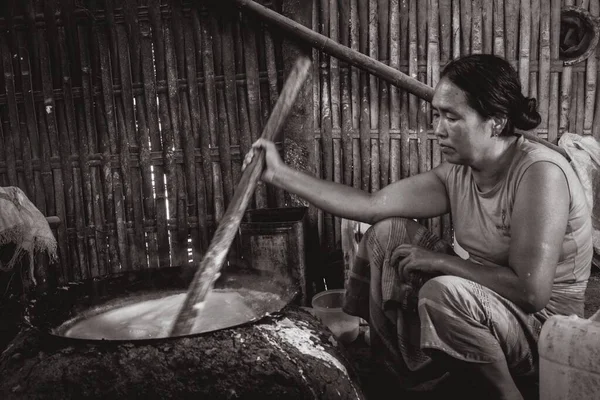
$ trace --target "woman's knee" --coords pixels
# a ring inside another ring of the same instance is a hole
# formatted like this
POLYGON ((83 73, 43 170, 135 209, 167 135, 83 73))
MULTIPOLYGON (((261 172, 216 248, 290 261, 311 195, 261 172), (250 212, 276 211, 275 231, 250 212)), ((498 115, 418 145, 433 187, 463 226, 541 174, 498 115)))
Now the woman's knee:
POLYGON ((374 238, 382 243, 387 242, 390 237, 396 237, 400 236, 405 239, 406 237, 407 226, 411 223, 417 223, 408 219, 397 217, 392 218, 387 218, 379 221, 372 225, 365 233, 363 240, 371 240, 374 238))
POLYGON ((454 276, 446 275, 430 278, 428 281, 424 283, 419 292, 419 302, 432 302, 443 305, 456 305, 462 303, 470 297, 473 297, 473 291, 474 283, 466 279, 454 276))

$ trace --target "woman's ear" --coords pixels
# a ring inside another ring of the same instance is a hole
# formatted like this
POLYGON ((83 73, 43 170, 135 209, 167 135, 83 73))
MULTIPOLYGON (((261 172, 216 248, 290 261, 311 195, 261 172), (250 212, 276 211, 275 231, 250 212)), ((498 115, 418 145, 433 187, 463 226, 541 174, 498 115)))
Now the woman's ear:
POLYGON ((492 135, 496 137, 500 136, 506 125, 507 119, 504 117, 493 117, 491 118, 492 128, 492 135))

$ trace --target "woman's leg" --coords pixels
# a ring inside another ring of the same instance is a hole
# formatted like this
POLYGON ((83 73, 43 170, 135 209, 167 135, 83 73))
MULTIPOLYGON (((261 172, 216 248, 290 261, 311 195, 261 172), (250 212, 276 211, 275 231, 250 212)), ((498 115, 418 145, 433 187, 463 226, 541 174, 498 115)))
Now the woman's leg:
POLYGON ((502 399, 523 399, 513 379, 512 374, 524 375, 534 373, 537 354, 536 342, 541 324, 532 316, 523 312, 512 303, 486 288, 471 281, 451 276, 441 276, 430 280, 424 285, 419 293, 419 311, 421 322, 421 345, 435 362, 445 365, 453 371, 460 371, 481 382, 486 392, 502 399))
POLYGON ((369 322, 370 329, 372 353, 378 365, 382 365, 396 376, 401 386, 412 387, 439 377, 442 373, 419 348, 419 318, 416 309, 408 311, 403 303, 406 299, 402 281, 395 266, 390 265, 390 259, 394 250, 403 243, 417 244, 435 251, 447 251, 448 246, 424 227, 414 221, 400 218, 384 220, 372 226, 365 234, 361 241, 351 270, 346 283, 346 296, 344 309, 347 313, 360 316, 369 322))

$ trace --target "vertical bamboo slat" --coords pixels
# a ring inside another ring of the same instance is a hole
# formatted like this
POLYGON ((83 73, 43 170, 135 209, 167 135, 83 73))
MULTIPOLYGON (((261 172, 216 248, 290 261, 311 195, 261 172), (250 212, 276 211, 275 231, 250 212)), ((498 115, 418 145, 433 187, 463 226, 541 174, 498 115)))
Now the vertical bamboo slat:
MULTIPOLYGON (((38 43, 40 43, 40 70, 42 81, 42 90, 44 98, 43 111, 44 118, 47 129, 50 147, 49 154, 53 157, 58 155, 58 138, 55 101, 54 100, 52 79, 49 55, 45 32, 38 30, 38 43)), ((68 166, 64 158, 61 162, 61 168, 54 169, 53 173, 55 192, 56 215, 64 222, 58 227, 57 234, 59 257, 63 261, 60 266, 62 271, 61 276, 57 278, 59 283, 65 283, 69 278, 69 265, 65 265, 65 260, 69 261, 69 253, 67 237, 66 201, 63 189, 65 186, 63 176, 66 172, 65 170, 68 166)), ((42 118, 38 119, 42 122, 42 118)))
POLYGON ((542 1, 540 7, 540 47, 538 80, 539 102, 540 113, 542 117, 540 128, 548 128, 549 97, 550 67, 551 56, 550 41, 550 4, 546 1, 542 1))
POLYGON ((482 2, 482 0, 472 0, 472 30, 471 34, 472 40, 472 45, 471 52, 474 54, 478 54, 483 52, 483 34, 484 36, 483 27, 482 2))
MULTIPOLYGON (((360 73, 360 94, 361 94, 360 124, 359 128, 360 136, 361 180, 361 188, 366 191, 370 191, 371 171, 371 165, 370 161, 371 149, 370 150, 371 143, 370 136, 371 124, 370 120, 369 81, 369 74, 361 70, 360 73)), ((369 13, 367 1, 359 2, 358 14, 360 26, 359 33, 359 50, 364 54, 368 54, 369 30, 369 13)))
MULTIPOLYGON (((452 5, 451 0, 439 0, 439 12, 440 26, 439 30, 440 44, 440 60, 449 60, 451 58, 452 44, 452 5)), ((444 61, 443 61, 441 66, 444 65, 444 61)))
POLYGON ((520 4, 521 6, 520 12, 519 39, 519 65, 518 69, 523 95, 528 97, 529 91, 530 61, 531 61, 530 55, 531 17, 531 0, 521 0, 520 4))
MULTIPOLYGON (((244 48, 246 80, 246 89, 248 101, 248 115, 252 143, 259 138, 261 130, 260 110, 259 105, 261 102, 260 95, 259 72, 257 56, 257 50, 255 33, 250 21, 245 18, 243 26, 244 34, 244 48)), ((267 200, 266 187, 264 183, 259 182, 256 189, 255 199, 257 208, 267 208, 267 200)))
POLYGON ((529 96, 537 98, 538 110, 540 110, 541 106, 538 90, 539 62, 539 56, 540 22, 540 0, 531 0, 531 34, 530 47, 532 61, 537 62, 538 67, 536 71, 530 71, 530 79, 529 96))
MULTIPOLYGON (((219 143, 217 129, 217 103, 214 64, 214 58, 210 30, 208 26, 210 22, 207 13, 203 12, 200 20, 202 36, 201 35, 202 45, 203 63, 205 86, 206 110, 209 132, 210 144, 210 148, 217 148, 219 143)), ((215 221, 219 221, 224 212, 223 185, 222 187, 221 170, 219 167, 219 161, 213 160, 211 155, 212 166, 211 164, 213 186, 214 206, 215 221)), ((223 162, 223 158, 219 159, 223 162)))
MULTIPOLYGON (((568 129, 571 100, 572 84, 572 66, 564 66, 561 76, 560 104, 559 113, 559 128, 561 132, 563 132, 568 129)), ((572 5, 573 1, 566 0, 565 5, 572 5)))
POLYGON ((130 149, 135 148, 139 152, 142 147, 139 143, 139 134, 136 128, 135 112, 133 103, 134 99, 132 84, 132 69, 129 49, 125 30, 122 25, 117 28, 116 34, 117 36, 120 78, 122 91, 118 109, 121 115, 120 119, 120 160, 123 173, 127 211, 128 230, 129 243, 131 247, 131 267, 135 270, 147 268, 146 251, 144 229, 144 215, 142 205, 142 187, 141 164, 135 167, 129 164, 130 149))
POLYGON ((471 41, 472 19, 472 1, 468 0, 461 0, 460 7, 460 18, 461 40, 461 54, 465 55, 471 53, 471 41))
POLYGON ((483 35, 483 53, 489 54, 493 53, 494 33, 493 27, 494 7, 494 0, 482 0, 482 13, 483 35))
MULTIPOLYGON (((375 146, 381 162, 375 166, 375 170, 380 169, 380 178, 372 180, 379 187, 384 187, 389 183, 390 163, 391 156, 390 151, 390 85, 386 82, 380 82, 379 99, 379 137, 378 146, 375 146)), ((389 31, 389 20, 390 12, 388 0, 379 0, 378 6, 379 38, 378 42, 379 46, 378 52, 379 56, 382 60, 389 60, 389 31)), ((390 60, 387 64, 391 64, 390 60)))
MULTIPOLYGON (((73 174, 80 172, 77 169, 70 167, 66 170, 71 182, 71 190, 68 195, 72 200, 66 204, 71 203, 74 208, 69 210, 68 215, 72 213, 69 219, 70 225, 74 227, 74 240, 77 245, 72 247, 73 257, 79 263, 71 265, 71 269, 77 271, 77 276, 84 279, 89 278, 89 268, 87 264, 86 249, 84 229, 84 216, 83 207, 81 203, 82 199, 78 194, 82 192, 80 179, 74 179, 73 174)), ((66 46, 67 46, 65 35, 64 28, 60 27, 58 31, 59 35, 57 39, 58 43, 59 55, 62 62, 61 66, 62 74, 62 85, 64 100, 64 111, 66 118, 66 127, 62 128, 63 135, 61 149, 64 145, 64 157, 68 158, 68 154, 74 153, 73 149, 69 151, 69 144, 78 142, 75 139, 78 133, 72 87, 70 66, 67 61, 68 57, 66 46)))
POLYGON ((119 191, 121 187, 118 177, 114 175, 112 165, 112 154, 116 154, 116 115, 113 102, 112 77, 111 63, 110 58, 107 54, 109 50, 108 45, 108 39, 103 27, 97 27, 96 32, 99 52, 107 56, 100 57, 100 67, 102 90, 101 107, 97 108, 97 113, 100 131, 108 140, 101 149, 102 155, 102 168, 107 225, 107 231, 109 239, 109 249, 111 273, 118 273, 121 269, 121 262, 125 263, 125 260, 119 260, 126 252, 125 248, 124 227, 122 223, 122 205, 119 191))
MULTIPOLYGON (((559 99, 560 93, 559 72, 551 72, 550 79, 550 97, 548 107, 548 140, 551 142, 556 143, 558 137, 559 119, 559 99)), ((551 16, 550 25, 551 29, 550 40, 550 58, 551 62, 559 59, 559 46, 560 30, 555 28, 560 26, 560 20, 561 0, 551 0, 551 16)))
MULTIPOLYGON (((21 130, 25 133, 20 136, 23 141, 23 167, 26 180, 26 187, 32 201, 40 208, 38 200, 42 201, 43 197, 39 183, 39 174, 34 173, 33 163, 32 159, 36 157, 36 152, 39 148, 37 134, 36 118, 27 118, 24 116, 19 119, 21 126, 21 130)), ((19 108, 19 112, 28 115, 34 114, 33 91, 29 63, 28 52, 23 50, 27 49, 23 31, 19 32, 16 39, 17 41, 19 60, 19 68, 21 72, 21 85, 24 98, 23 105, 19 108)), ((39 158, 39 150, 37 155, 39 158)))
MULTIPOLYGON (((401 102, 400 119, 399 123, 400 127, 401 174, 401 178, 405 178, 409 176, 410 166, 410 161, 409 144, 410 140, 409 131, 409 99, 414 96, 409 96, 407 91, 401 91, 401 102)), ((402 0, 400 7, 400 36, 401 40, 400 45, 400 58, 401 62, 408 64, 408 71, 409 75, 415 72, 411 70, 411 52, 409 43, 409 39, 411 27, 409 20, 410 14, 412 7, 410 0, 402 0)))
POLYGON ((494 19, 493 17, 494 29, 493 27, 494 34, 493 53, 502 57, 506 56, 505 55, 505 47, 504 22, 505 24, 504 15, 504 2, 510 0, 505 0, 502 2, 498 1, 494 1, 494 19))
POLYGON ((460 56, 462 47, 461 44, 462 43, 461 36, 461 10, 460 8, 461 0, 452 0, 452 21, 453 43, 453 58, 457 58, 460 56))
MULTIPOLYGON (((418 110, 414 110, 417 114, 417 136, 418 150, 419 172, 424 172, 430 169, 431 161, 430 154, 427 150, 428 141, 427 136, 427 116, 429 107, 427 102, 423 99, 419 99, 418 104, 418 110)), ((427 36, 428 23, 427 19, 428 13, 428 1, 420 1, 418 5, 417 16, 418 26, 417 41, 418 65, 427 65, 427 50, 428 34, 427 36)), ((419 68, 418 79, 422 82, 427 83, 427 71, 422 72, 419 68)))
MULTIPOLYGON (((353 162, 353 148, 352 150, 353 137, 355 132, 352 121, 351 76, 351 67, 343 62, 340 66, 340 97, 341 107, 340 112, 341 116, 340 127, 341 131, 342 151, 343 184, 352 186, 353 162)), ((340 14, 339 23, 340 43, 346 46, 350 47, 350 32, 352 28, 350 26, 350 9, 346 7, 339 8, 340 14)))
POLYGON ((187 210, 188 200, 183 171, 183 167, 175 158, 175 152, 181 152, 181 137, 182 124, 181 115, 182 107, 179 96, 178 69, 177 49, 175 48, 173 34, 170 21, 166 21, 164 25, 165 56, 169 105, 169 115, 171 122, 171 131, 167 132, 165 144, 170 150, 167 154, 172 157, 171 173, 173 181, 170 187, 170 198, 174 198, 174 204, 169 204, 176 212, 169 217, 174 220, 176 225, 171 235, 171 261, 174 266, 188 266, 188 225, 187 210))
MULTIPOLYGON (((593 128, 594 114, 595 100, 597 89, 597 57, 593 52, 586 62, 586 84, 585 105, 584 132, 585 135, 593 134, 592 126, 593 128)), ((598 0, 591 0, 589 3, 589 11, 592 16, 598 17, 600 5, 598 0)))
MULTIPOLYGON (((334 57, 330 57, 330 76, 331 106, 332 130, 340 133, 341 129, 340 100, 340 74, 339 61, 334 57)), ((342 146, 339 138, 333 138, 333 180, 339 183, 343 182, 342 175, 343 164, 342 159, 342 146)), ((338 4, 336 0, 331 0, 329 3, 330 16, 329 25, 330 31, 329 35, 334 41, 339 42, 340 38, 339 15, 338 4)), ((339 217, 334 217, 333 226, 334 248, 339 248, 341 241, 341 221, 339 217)))
POLYGON ((504 0, 505 4, 505 55, 508 60, 512 61, 517 59, 517 54, 519 43, 519 26, 520 8, 521 8, 520 4, 522 0, 504 0))
MULTIPOLYGON (((393 68, 399 70, 400 68, 401 53, 400 46, 402 42, 399 37, 400 33, 400 15, 399 17, 400 7, 399 0, 391 0, 389 11, 389 24, 390 46, 389 55, 390 61, 389 65, 393 68)), ((401 160, 400 151, 401 145, 399 139, 390 139, 389 152, 389 183, 399 180, 401 176, 401 160)), ((400 89, 394 86, 390 86, 390 92, 389 123, 390 129, 396 132, 400 131, 400 112, 401 104, 400 89)))
POLYGON ((5 87, 8 106, 8 119, 10 128, 10 132, 5 132, 6 148, 7 146, 6 156, 9 184, 12 186, 18 186, 18 180, 16 166, 14 136, 19 134, 19 127, 17 103, 15 96, 15 91, 14 73, 11 58, 11 53, 7 43, 7 39, 5 35, 0 35, 0 51, 2 54, 2 61, 4 72, 5 87))

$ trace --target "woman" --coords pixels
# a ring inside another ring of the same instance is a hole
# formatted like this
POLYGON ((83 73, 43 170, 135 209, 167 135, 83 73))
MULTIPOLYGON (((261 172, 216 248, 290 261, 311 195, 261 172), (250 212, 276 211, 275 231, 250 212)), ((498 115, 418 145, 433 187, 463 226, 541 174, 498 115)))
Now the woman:
POLYGON ((432 101, 434 132, 446 161, 432 170, 394 183, 373 194, 350 187, 317 179, 285 166, 272 142, 260 140, 253 147, 266 149, 266 165, 263 180, 306 199, 317 207, 341 217, 373 224, 361 242, 358 255, 348 282, 345 310, 369 320, 374 349, 389 368, 400 376, 408 375, 422 381, 446 370, 467 372, 474 379, 487 384, 487 393, 499 398, 518 399, 522 397, 512 377, 535 373, 539 332, 544 321, 553 314, 582 314, 584 295, 592 259, 591 221, 583 189, 568 162, 560 154, 515 133, 515 128, 526 130, 536 127, 540 122, 535 100, 523 97, 517 73, 506 60, 490 55, 471 55, 450 62, 443 71, 432 101), (464 251, 461 258, 413 219, 435 217, 451 212, 455 239, 464 251), (418 294, 418 299, 411 303, 411 292, 418 294))

